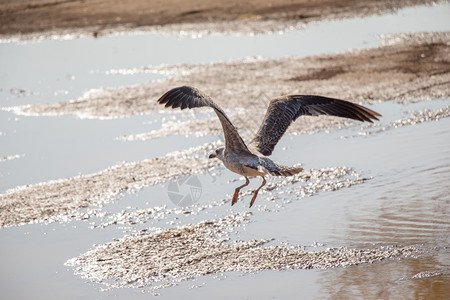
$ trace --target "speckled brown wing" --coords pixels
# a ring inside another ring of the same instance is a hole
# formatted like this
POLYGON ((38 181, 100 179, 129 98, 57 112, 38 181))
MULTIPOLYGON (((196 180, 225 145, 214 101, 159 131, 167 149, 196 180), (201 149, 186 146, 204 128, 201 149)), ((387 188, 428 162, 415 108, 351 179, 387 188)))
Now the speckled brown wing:
POLYGON ((188 86, 182 86, 171 89, 158 99, 158 103, 165 104, 165 107, 170 107, 175 108, 180 107, 180 109, 202 107, 207 106, 213 108, 217 115, 221 123, 225 138, 225 148, 229 151, 235 153, 247 152, 250 153, 247 147, 235 128, 223 110, 216 104, 212 100, 209 96, 196 88, 188 86))
POLYGON ((382 116, 374 111, 360 105, 346 101, 332 98, 310 95, 289 95, 272 99, 267 110, 266 114, 256 135, 249 145, 265 156, 271 155, 272 151, 291 123, 296 120, 299 116, 304 115, 318 116, 319 115, 328 115, 342 117, 362 121, 372 122, 372 120, 378 120, 377 116, 382 116))

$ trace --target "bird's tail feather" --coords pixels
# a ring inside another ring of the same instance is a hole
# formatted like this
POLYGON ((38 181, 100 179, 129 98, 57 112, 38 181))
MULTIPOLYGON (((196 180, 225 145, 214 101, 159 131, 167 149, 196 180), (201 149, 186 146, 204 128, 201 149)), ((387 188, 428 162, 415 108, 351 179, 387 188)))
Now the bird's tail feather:
POLYGON ((279 165, 277 165, 277 170, 271 170, 268 172, 272 175, 277 176, 283 176, 287 177, 288 176, 292 176, 303 171, 303 168, 299 167, 291 167, 279 165))

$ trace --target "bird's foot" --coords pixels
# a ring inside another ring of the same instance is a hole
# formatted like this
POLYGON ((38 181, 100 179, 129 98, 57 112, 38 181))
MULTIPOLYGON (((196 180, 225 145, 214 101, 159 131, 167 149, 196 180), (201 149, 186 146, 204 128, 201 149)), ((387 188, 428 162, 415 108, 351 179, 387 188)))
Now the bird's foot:
POLYGON ((232 206, 237 203, 238 199, 239 191, 235 191, 234 196, 233 196, 231 204, 232 206))
POLYGON ((254 203, 259 191, 260 191, 260 190, 266 183, 266 181, 263 175, 262 177, 263 181, 261 185, 258 189, 256 189, 254 193, 249 207, 251 208, 254 203))
POLYGON ((249 207, 250 209, 252 207, 256 199, 256 197, 258 193, 256 192, 255 192, 251 200, 249 207))

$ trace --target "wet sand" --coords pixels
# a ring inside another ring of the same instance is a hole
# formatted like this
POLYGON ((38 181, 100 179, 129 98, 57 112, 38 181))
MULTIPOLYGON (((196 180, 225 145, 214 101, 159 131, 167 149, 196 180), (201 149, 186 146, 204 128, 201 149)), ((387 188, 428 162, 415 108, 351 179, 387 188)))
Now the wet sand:
MULTIPOLYGON (((171 153, 163 157, 118 165, 96 173, 32 185, 18 187, 0 195, 0 227, 18 225, 43 221, 51 222, 63 219, 69 216, 76 216, 79 209, 90 206, 95 206, 110 201, 119 194, 126 191, 131 192, 144 187, 166 182, 180 176, 204 172, 219 165, 218 160, 210 160, 206 158, 211 151, 221 146, 221 142, 211 143, 185 150, 171 153)), ((365 130, 358 135, 371 135, 395 128, 417 124, 424 122, 437 121, 441 118, 450 117, 450 108, 433 111, 427 110, 414 113, 410 116, 381 127, 374 125, 365 125, 365 130)), ((337 178, 347 175, 349 171, 341 167, 337 173, 324 170, 307 170, 289 179, 278 180, 275 186, 271 188, 269 183, 266 189, 271 189, 301 180, 305 182, 312 178, 322 180, 337 178)), ((313 192, 307 190, 297 190, 296 193, 304 194, 314 194, 321 190, 336 190, 343 187, 347 187, 361 182, 359 178, 353 178, 349 184, 342 186, 342 182, 335 181, 334 187, 319 185, 314 187, 313 192)), ((315 122, 325 129, 333 125, 325 118, 318 118, 315 122)), ((251 188, 242 195, 252 193, 251 188)))
POLYGON ((16 154, 18 155, 2 156, 0 158, 0 163, 6 161, 17 159, 21 157, 21 155, 16 154))
POLYGON ((216 32, 221 29, 225 32, 234 26, 239 30, 245 28, 251 28, 258 32, 272 30, 278 30, 301 23, 331 19, 337 19, 386 13, 407 6, 435 3, 437 1, 421 0, 401 0, 397 1, 385 0, 381 1, 377 0, 352 1, 348 0, 331 1, 327 0, 316 0, 312 1, 302 0, 291 1, 287 0, 271 0, 267 1, 255 0, 239 2, 195 0, 185 1, 147 1, 143 0, 128 2, 95 0, 86 2, 73 0, 28 0, 12 1, 2 0, 0 4, 0 34, 4 37, 32 37, 34 33, 50 35, 59 34, 87 33, 97 36, 101 34, 146 27, 173 24, 183 24, 183 27, 173 28, 178 29, 184 28, 190 23, 192 29, 201 30, 212 26, 216 32))
POLYGON ((360 264, 378 262, 389 258, 410 257, 415 257, 422 252, 415 247, 386 247, 366 249, 331 248, 319 251, 306 251, 296 246, 269 246, 265 245, 271 240, 230 241, 229 234, 236 227, 249 222, 248 217, 252 214, 248 213, 234 214, 222 219, 204 221, 196 224, 175 228, 154 230, 154 232, 143 231, 135 235, 130 235, 118 240, 108 243, 68 261, 66 265, 76 267, 76 273, 87 279, 115 287, 139 287, 150 286, 154 289, 171 286, 180 281, 206 275, 235 271, 239 271, 247 273, 265 270, 310 269, 323 269, 339 267, 347 267, 360 264))
MULTIPOLYGON (((450 96, 450 33, 425 33, 386 37, 386 45, 374 48, 333 55, 323 55, 300 58, 292 57, 277 59, 252 59, 208 64, 188 65, 174 65, 127 70, 112 70, 111 72, 154 72, 172 75, 167 79, 134 86, 93 90, 86 93, 78 99, 68 102, 24 106, 12 108, 17 114, 28 115, 57 115, 72 114, 82 118, 115 118, 154 112, 165 109, 156 103, 156 99, 169 89, 185 84, 195 86, 207 93, 223 108, 229 113, 238 128, 246 128, 252 131, 259 125, 259 121, 254 124, 241 124, 250 108, 256 120, 261 120, 268 102, 271 98, 286 94, 319 94, 360 103, 372 103, 389 100, 422 99, 444 98, 450 96), (236 108, 241 108, 240 114, 236 108)), ((289 133, 305 133, 349 124, 348 119, 328 118, 318 122, 313 118, 306 118, 296 121, 290 129, 289 133)), ((205 130, 197 134, 208 134, 218 129, 213 122, 196 120, 182 124, 185 130, 171 133, 179 133, 196 132, 198 127, 205 130)))
POLYGON ((175 155, 116 166, 100 172, 86 175, 28 186, 23 186, 9 191, 5 194, 0 195, 0 227, 30 223, 41 221, 51 221, 51 218, 64 213, 71 213, 84 207, 100 204, 110 200, 114 196, 125 191, 136 190, 142 187, 164 182, 175 177, 190 174, 209 167, 214 163, 206 159, 200 160, 192 158, 187 158, 179 154, 175 155))
MULTIPOLYGON (((76 216, 79 209, 90 206, 97 206, 112 199, 120 193, 127 191, 132 192, 144 187, 162 183, 180 176, 204 172, 218 165, 218 160, 210 160, 206 158, 212 150, 212 144, 207 144, 202 146, 169 154, 164 157, 119 165, 94 174, 81 175, 76 177, 15 188, 0 196, 0 227, 19 225, 43 221, 52 222, 64 219, 68 216, 76 216)), ((322 190, 335 190, 363 182, 365 180, 356 176, 346 183, 339 181, 340 178, 344 178, 352 170, 342 167, 333 169, 313 170, 307 170, 296 176, 277 182, 274 186, 268 185, 267 189, 273 189, 300 181, 307 182, 312 179, 321 181, 334 180, 331 186, 326 181, 322 184, 317 183, 312 187, 305 186, 295 192, 304 195, 310 195, 322 190)), ((220 205, 231 200, 226 198, 220 205)), ((245 193, 251 193, 253 189, 249 189, 245 193)))
MULTIPOLYGON (((385 46, 333 55, 323 55, 303 58, 251 59, 210 64, 157 66, 130 70, 111 70, 111 72, 158 72, 171 75, 168 79, 132 86, 91 91, 70 102, 25 106, 12 108, 17 114, 41 116, 71 114, 81 118, 118 118, 155 112, 163 108, 154 102, 163 92, 177 85, 187 84, 196 86, 208 93, 226 110, 247 138, 264 114, 268 99, 283 94, 320 94, 368 104, 392 100, 409 102, 424 99, 448 98, 450 94, 450 37, 448 33, 428 33, 387 37, 385 46), (258 122, 248 123, 246 116, 251 108, 258 122)), ((307 252, 296 246, 270 246, 266 239, 245 241, 230 238, 226 235, 249 221, 250 213, 243 213, 190 225, 161 229, 150 228, 93 248, 89 251, 68 261, 67 265, 75 267, 77 273, 88 279, 114 287, 140 287, 149 285, 157 288, 175 285, 178 281, 204 275, 231 271, 252 272, 270 269, 276 270, 347 267, 394 258, 416 257, 423 255, 418 246, 375 246, 369 249, 343 247, 307 252)), ((94 1, 84 20, 77 18, 86 7, 82 2, 72 1, 49 2, 39 1, 2 4, 0 12, 7 22, 1 26, 3 34, 42 32, 74 32, 77 28, 96 35, 116 30, 120 27, 133 28, 164 23, 148 16, 165 16, 166 23, 193 22, 202 28, 211 15, 216 24, 223 22, 224 29, 237 19, 239 24, 269 24, 263 30, 283 28, 290 24, 320 20, 378 13, 405 5, 428 2, 424 1, 390 1, 338 2, 312 1, 306 13, 301 6, 289 6, 282 0, 266 2, 278 6, 269 10, 251 10, 247 7, 221 7, 196 9, 177 6, 178 11, 145 12, 137 1, 132 8, 144 12, 143 16, 127 18, 120 6, 110 6, 111 10, 99 18, 98 11, 104 9, 101 2, 94 1), (331 10, 323 13, 325 4, 331 10), (20 24, 9 18, 21 19, 20 24), (338 4, 353 4, 344 7, 338 4)), ((15 188, 0 196, 0 228, 38 222, 69 221, 80 216, 80 208, 100 206, 124 192, 136 191, 143 187, 164 183, 180 176, 215 170, 219 162, 206 159, 208 152, 221 143, 215 142, 152 159, 117 165, 100 172, 15 188)), ((341 190, 368 180, 349 167, 311 169, 292 177, 269 182, 265 190, 288 192, 290 198, 310 196, 320 192, 341 190)), ((192 120, 148 133, 126 136, 123 140, 144 140, 193 132, 200 135, 220 134, 219 125, 208 120, 192 120)), ((359 135, 371 135, 395 128, 433 121, 450 116, 450 107, 441 109, 416 111, 385 126, 368 125, 359 135)), ((299 134, 349 126, 352 122, 335 118, 303 118, 292 125, 288 133, 299 134)), ((161 213, 171 214, 170 208, 161 212, 153 207, 146 210, 119 213, 95 227, 102 228, 117 224, 133 224, 137 218, 142 224, 161 213)), ((445 271, 417 272, 416 276, 441 276, 449 273, 445 271)), ((81 219, 88 220, 97 213, 94 209, 82 214, 81 219)), ((211 208, 209 204, 196 207, 186 213, 211 208)), ((229 205, 230 198, 225 197, 216 206, 229 205)), ((0 162, 20 158, 16 156, 0 157, 0 162)), ((254 189, 249 188, 241 196, 250 194, 254 189)), ((433 253, 427 248, 426 255, 433 253)))
MULTIPOLYGON (((161 94, 174 86, 185 84, 198 86, 213 97, 217 103, 231 112, 230 116, 239 128, 246 128, 241 133, 246 137, 256 129, 265 112, 269 98, 285 94, 321 94, 363 103, 392 100, 443 98, 450 96, 450 39, 448 33, 430 33, 425 34, 390 37, 386 46, 335 55, 326 55, 302 58, 264 59, 196 65, 168 66, 158 67, 157 71, 169 71, 177 74, 167 79, 135 86, 105 89, 87 93, 75 101, 17 107, 13 108, 16 113, 27 115, 50 115, 73 114, 79 117, 98 118, 115 118, 154 112, 163 109, 155 101, 161 94), (258 121, 250 123, 246 117, 250 106, 258 121), (242 107, 243 102, 249 106, 242 107)), ((210 144, 164 157, 121 165, 97 173, 30 186, 19 187, 0 196, 0 226, 7 226, 49 219, 53 216, 106 201, 123 191, 164 182, 175 177, 206 170, 218 164, 204 158, 214 145, 210 144)), ((174 124, 153 132, 122 138, 126 140, 155 138, 176 134, 220 134, 220 126, 213 115, 214 122, 208 120, 198 121, 194 120, 179 124, 174 124)), ((300 134, 347 126, 354 123, 347 120, 331 117, 316 118, 301 118, 289 128, 288 133, 300 134)), ((448 109, 441 111, 426 111, 389 125, 395 127, 448 116, 448 109)))

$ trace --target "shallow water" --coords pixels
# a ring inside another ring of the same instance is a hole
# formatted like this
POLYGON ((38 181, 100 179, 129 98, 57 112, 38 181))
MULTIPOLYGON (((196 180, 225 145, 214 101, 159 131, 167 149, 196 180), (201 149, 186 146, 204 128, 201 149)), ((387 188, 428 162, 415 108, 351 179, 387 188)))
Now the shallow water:
MULTIPOLYGON (((450 230, 448 184, 450 163, 450 118, 392 130, 373 135, 342 139, 341 136, 352 136, 360 130, 359 126, 327 133, 286 137, 274 157, 289 163, 302 161, 305 167, 347 165, 373 179, 351 188, 333 192, 323 192, 308 198, 291 198, 291 203, 283 204, 281 200, 269 201, 270 192, 263 192, 257 201, 250 224, 238 231, 235 238, 244 239, 275 238, 276 245, 282 242, 305 246, 306 250, 343 246, 368 248, 372 245, 423 245, 440 248, 432 255, 419 259, 394 260, 342 269, 274 271, 252 274, 228 273, 217 276, 208 276, 181 283, 176 287, 156 291, 166 298, 186 296, 203 299, 209 298, 212 293, 220 292, 223 298, 250 295, 256 299, 260 296, 272 295, 279 298, 294 297, 300 292, 305 296, 328 297, 377 297, 380 293, 392 298, 400 292, 408 299, 417 295, 442 295, 450 275, 419 279, 409 279, 418 273, 428 271, 446 273, 449 269, 449 234, 450 230), (403 155, 395 155, 395 150, 403 155)), ((3 242, 0 257, 9 257, 4 262, 0 278, 6 295, 18 295, 17 282, 27 282, 28 289, 18 293, 24 297, 37 294, 47 297, 63 297, 67 290, 75 291, 79 297, 129 298, 149 295, 133 289, 117 289, 101 292, 99 284, 87 284, 62 265, 66 260, 90 249, 93 244, 102 244, 130 232, 151 226, 165 227, 225 216, 232 212, 248 210, 249 196, 244 196, 239 204, 230 208, 228 203, 210 208, 193 215, 178 214, 173 212, 143 224, 139 222, 135 225, 121 224, 98 228, 89 228, 108 221, 108 216, 64 223, 28 225, 1 229, 0 238, 3 242)), ((178 210, 169 199, 167 185, 149 187, 104 206, 101 211, 113 214, 123 210, 130 212, 153 206, 166 206, 166 210, 178 210)), ((226 182, 236 176, 224 170, 219 176, 199 175, 202 191, 198 205, 207 205, 221 200, 226 194, 228 198, 238 182, 226 182)), ((388 109, 394 112, 402 104, 384 103, 375 108, 381 112, 388 109)), ((450 100, 432 103, 436 106, 449 106, 450 100)), ((408 106, 427 106, 426 102, 408 106)))
MULTIPOLYGON (((450 176, 450 118, 397 128, 365 136, 358 133, 369 131, 357 125, 347 129, 310 135, 286 136, 277 147, 272 159, 288 165, 301 162, 306 169, 347 165, 371 180, 347 189, 320 193, 311 197, 298 197, 286 193, 271 201, 272 192, 262 192, 258 199, 249 225, 234 234, 236 239, 273 238, 275 244, 286 242, 311 250, 343 246, 364 248, 374 245, 423 245, 434 248, 433 255, 419 259, 391 260, 379 263, 329 270, 267 271, 255 274, 229 273, 201 277, 157 292, 167 299, 184 297, 200 299, 221 298, 293 298, 299 295, 305 298, 443 298, 450 293, 450 220, 450 197, 448 193, 450 176), (411 279, 414 275, 427 271, 445 274, 428 278, 411 279)), ((449 30, 450 4, 444 4, 434 7, 404 9, 394 15, 312 24, 304 30, 254 36, 210 36, 194 39, 172 35, 151 34, 110 36, 99 39, 87 38, 71 40, 0 44, 0 105, 4 107, 33 103, 65 101, 79 97, 83 92, 92 88, 133 84, 162 77, 154 74, 106 75, 108 70, 165 64, 216 61, 259 55, 266 57, 330 53, 380 44, 377 34, 408 32, 449 30)), ((179 208, 168 198, 168 184, 144 188, 135 194, 125 194, 97 210, 110 215, 93 217, 87 221, 73 220, 67 223, 37 224, 0 229, 0 289, 5 299, 94 298, 148 298, 149 294, 139 289, 117 289, 101 292, 102 285, 90 283, 73 275, 73 269, 63 266, 67 260, 93 248, 93 244, 102 244, 136 230, 153 226, 166 227, 226 216, 232 212, 248 210, 249 196, 243 197, 238 205, 220 204, 221 199, 228 199, 240 181, 232 181, 238 177, 222 167, 212 172, 198 175, 201 186, 201 196, 194 208, 179 208), (110 222, 110 217, 123 211, 132 212, 151 207, 162 207, 164 214, 143 224, 121 224, 95 228, 90 227, 110 222), (206 209, 197 211, 196 207, 215 203, 206 209), (182 214, 184 209, 192 209, 193 214, 182 214)), ((155 140, 127 142, 119 141, 117 137, 158 129, 172 114, 158 113, 115 120, 81 120, 70 116, 56 117, 21 117, 7 111, 0 111, 0 156, 22 155, 16 159, 0 162, 0 193, 17 186, 96 172, 123 161, 133 161, 160 156, 172 151, 214 141, 221 137, 167 137, 155 140)), ((409 116, 412 111, 433 110, 449 107, 450 99, 443 99, 412 104, 382 103, 370 107, 382 114, 381 125, 409 116)), ((195 113, 177 114, 176 118, 193 118, 195 113)), ((258 187, 257 179, 252 181, 251 187, 258 187)))
POLYGON ((170 137, 160 140, 126 142, 116 139, 121 136, 149 131, 160 127, 163 119, 169 115, 158 113, 150 115, 110 120, 81 120, 72 116, 50 117, 17 117, 9 112, 0 111, 0 124, 3 134, 0 138, 2 150, 0 156, 9 156, 17 154, 22 157, 16 159, 2 162, 0 166, 0 193, 17 186, 37 183, 54 179, 72 177, 81 174, 93 173, 119 163, 133 161, 162 156, 169 152, 179 150, 177 144, 181 142, 188 147, 216 140, 215 137, 188 138, 184 137, 170 137), (152 120, 150 125, 148 120, 152 120))
POLYGON ((78 98, 84 92, 94 88, 132 85, 163 77, 159 74, 130 72, 134 76, 108 75, 110 70, 129 69, 166 64, 197 63, 204 63, 258 56, 273 58, 289 56, 302 56, 341 52, 380 45, 382 41, 378 36, 387 34, 450 31, 450 25, 450 3, 433 6, 425 6, 401 9, 397 13, 364 18, 314 23, 310 24, 303 30, 288 31, 283 34, 273 33, 254 35, 214 35, 197 38, 182 37, 177 34, 159 34, 151 33, 114 35, 95 39, 91 37, 67 40, 48 40, 0 44, 0 92, 1 106, 12 106, 25 104, 58 102, 78 98))

